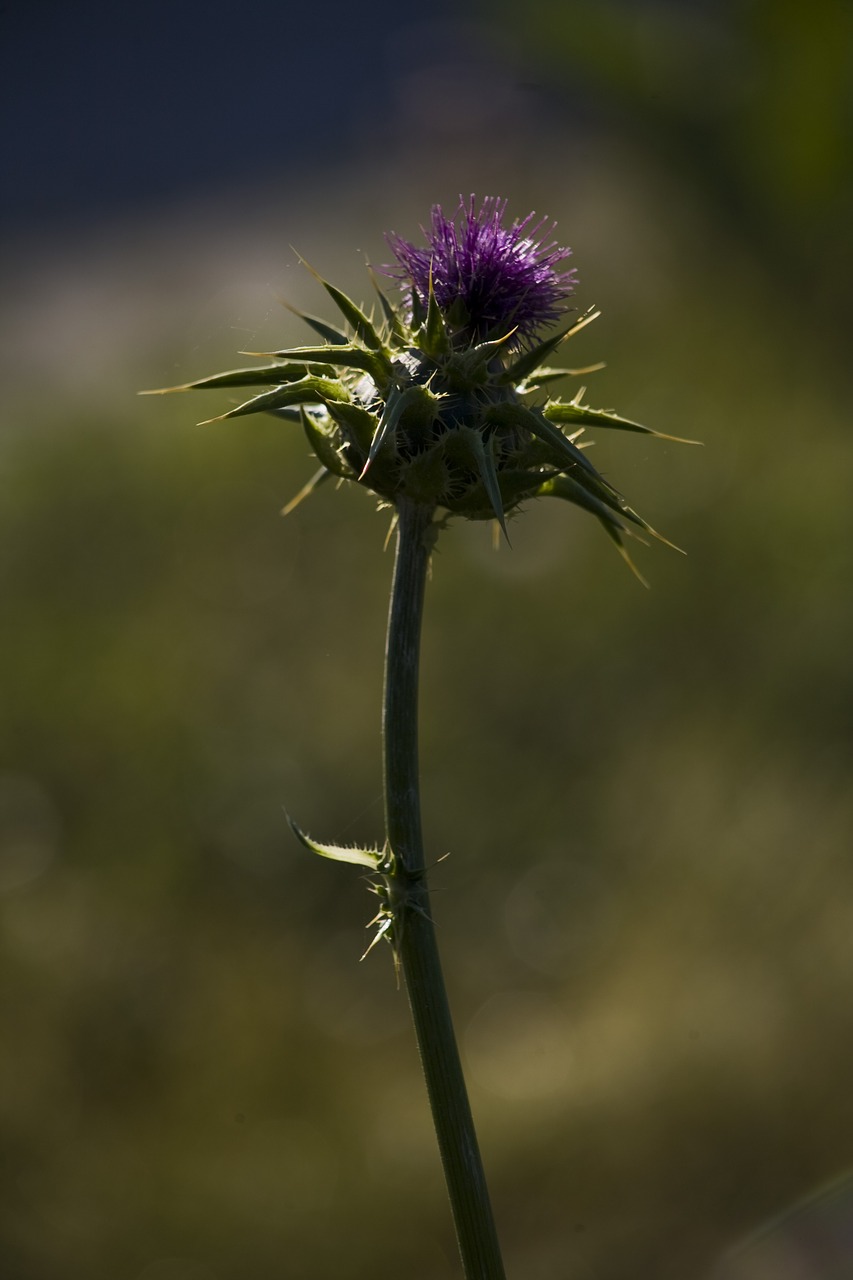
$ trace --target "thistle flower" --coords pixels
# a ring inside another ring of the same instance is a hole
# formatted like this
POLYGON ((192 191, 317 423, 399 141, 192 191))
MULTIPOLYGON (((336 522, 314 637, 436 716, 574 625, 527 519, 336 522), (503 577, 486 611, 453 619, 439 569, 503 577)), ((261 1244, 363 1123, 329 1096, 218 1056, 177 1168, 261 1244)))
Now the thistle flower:
POLYGON ((451 222, 434 206, 427 247, 419 248, 398 236, 388 236, 398 264, 386 272, 407 289, 403 300, 395 306, 375 283, 380 311, 378 320, 317 275, 344 319, 346 330, 297 312, 322 340, 322 344, 253 354, 273 362, 234 370, 165 391, 255 386, 267 389, 210 422, 264 412, 301 425, 321 467, 285 511, 331 476, 361 484, 395 507, 403 501, 473 519, 496 518, 506 533, 506 517, 528 498, 559 497, 595 515, 626 557, 622 537, 638 528, 659 537, 592 465, 578 441, 587 426, 660 435, 611 411, 583 405, 584 387, 568 401, 551 396, 548 389, 559 380, 592 371, 546 367, 548 357, 599 314, 591 309, 556 334, 539 339, 539 331, 559 317, 575 283, 575 270, 557 270, 571 250, 537 240, 545 222, 533 224, 533 213, 505 228, 506 201, 487 197, 477 213, 473 196, 451 222))
POLYGON ((547 222, 543 219, 533 226, 534 213, 506 228, 503 223, 507 202, 491 196, 483 200, 479 213, 475 212, 475 198, 471 196, 468 206, 460 199, 456 222, 447 219, 438 205, 432 207, 432 231, 424 231, 429 248, 420 248, 393 233, 386 237, 399 265, 386 273, 415 287, 421 304, 427 307, 431 282, 439 308, 448 316, 458 317, 461 334, 470 341, 505 335, 513 327, 520 340, 531 340, 542 327, 556 321, 565 310, 561 303, 574 291, 576 270, 558 271, 556 266, 572 253, 553 242, 543 246, 536 238, 547 222))

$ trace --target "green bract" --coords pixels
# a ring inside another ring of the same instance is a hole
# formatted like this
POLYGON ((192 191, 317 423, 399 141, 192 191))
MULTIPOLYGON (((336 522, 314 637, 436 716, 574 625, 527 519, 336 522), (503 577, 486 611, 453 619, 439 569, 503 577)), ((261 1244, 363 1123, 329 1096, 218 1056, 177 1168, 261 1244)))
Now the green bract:
POLYGON ((565 342, 599 314, 591 310, 561 332, 519 352, 513 342, 515 329, 495 339, 461 343, 453 315, 440 309, 431 286, 426 306, 414 288, 405 305, 394 306, 379 288, 380 319, 368 314, 332 285, 317 277, 340 311, 347 329, 341 330, 313 316, 297 313, 324 340, 321 344, 253 355, 272 362, 225 372, 163 391, 256 386, 260 393, 208 422, 266 412, 302 427, 321 467, 285 511, 330 476, 362 485, 393 506, 403 499, 470 519, 496 519, 505 531, 505 518, 527 499, 558 496, 593 514, 624 553, 621 537, 636 528, 660 538, 593 466, 578 441, 588 425, 674 439, 610 412, 582 404, 583 388, 568 402, 547 395, 550 383, 586 371, 548 367, 544 363, 565 342))

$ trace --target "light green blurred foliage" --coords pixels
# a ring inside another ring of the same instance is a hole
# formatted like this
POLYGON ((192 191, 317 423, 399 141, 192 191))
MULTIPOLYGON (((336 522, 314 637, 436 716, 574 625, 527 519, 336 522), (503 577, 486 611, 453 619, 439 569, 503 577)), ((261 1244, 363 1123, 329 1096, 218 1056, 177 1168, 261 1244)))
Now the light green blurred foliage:
POLYGON ((828 307, 836 324, 846 324, 848 283, 853 270, 848 226, 853 216, 853 175, 850 158, 853 141, 853 10, 845 0, 817 0, 805 7, 788 0, 732 0, 725 4, 684 5, 665 0, 640 3, 625 0, 535 0, 523 10, 505 3, 489 9, 493 34, 530 74, 588 104, 590 118, 617 128, 642 164, 653 158, 678 176, 719 222, 744 239, 799 315, 804 305, 828 307))
MULTIPOLYGON (((576 253, 585 304, 600 301, 605 315, 577 339, 577 363, 607 358, 593 397, 666 432, 703 438, 704 450, 626 438, 595 443, 596 462, 688 556, 640 546, 634 553, 653 586, 644 592, 582 515, 538 505, 510 524, 511 547, 493 551, 487 526, 450 526, 434 559, 423 652, 422 752, 426 833, 434 859, 435 907, 511 1276, 678 1279, 704 1275, 732 1239, 850 1165, 851 1063, 853 636, 849 376, 835 303, 803 317, 800 298, 841 297, 848 264, 831 256, 851 175, 836 141, 847 125, 833 61, 801 117, 815 145, 791 141, 802 168, 789 170, 764 144, 779 122, 764 91, 741 97, 711 73, 706 42, 685 47, 686 9, 643 6, 648 48, 680 69, 639 93, 614 6, 526 6, 539 66, 585 77, 607 127, 565 180, 546 145, 505 178, 520 209, 530 171, 576 253), (667 148, 698 121, 717 139, 686 175, 667 148), (829 229, 782 263, 773 249, 803 217, 829 229), (733 212, 733 191, 753 217, 776 210, 765 246, 733 212), (616 123, 629 100, 635 133, 616 123)), ((273 420, 194 427, 200 399, 135 400, 135 387, 212 371, 247 341, 242 332, 179 339, 193 295, 163 287, 162 321, 115 350, 107 385, 52 397, 11 370, 0 476, 2 940, 0 1090, 0 1242, 9 1280, 220 1280, 401 1274, 431 1280, 457 1272, 404 1000, 381 948, 359 967, 372 902, 356 872, 311 860, 289 835, 281 808, 333 839, 372 842, 380 838, 379 697, 391 551, 382 551, 387 525, 365 494, 326 487, 284 521, 277 514, 313 469, 298 432, 273 420)), ((791 6, 749 5, 715 18, 717 39, 775 86, 787 61, 806 77, 825 4, 802 29, 791 6)), ((350 244, 379 246, 378 229, 331 216, 323 193, 313 194, 324 220, 308 252, 323 273, 357 295, 362 268, 350 244)), ((415 227, 425 180, 399 194, 400 170, 363 174, 372 218, 379 190, 396 192, 385 225, 415 227)), ((430 159, 441 199, 465 179, 430 159)), ((281 343, 300 340, 295 321, 276 312, 281 343)))

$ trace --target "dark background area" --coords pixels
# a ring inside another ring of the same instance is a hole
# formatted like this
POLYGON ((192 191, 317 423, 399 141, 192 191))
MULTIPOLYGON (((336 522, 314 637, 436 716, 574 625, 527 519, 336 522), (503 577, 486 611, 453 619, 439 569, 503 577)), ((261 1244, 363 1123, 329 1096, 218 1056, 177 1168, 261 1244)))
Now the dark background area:
POLYGON ((590 382, 587 401, 705 444, 700 450, 622 436, 595 441, 596 464, 687 557, 659 547, 631 549, 651 588, 644 592, 581 513, 533 504, 494 553, 488 526, 450 526, 434 560, 424 643, 422 751, 427 837, 436 868, 435 909, 510 1277, 532 1280, 833 1280, 851 1269, 853 878, 853 667, 850 405, 851 13, 843 1, 711 5, 530 0, 525 6, 234 8, 29 5, 2 9, 0 553, 0 1018, 0 1270, 13 1280, 221 1280, 401 1274, 424 1280, 459 1274, 406 1008, 386 950, 358 965, 374 905, 356 871, 312 861, 289 837, 282 806, 321 839, 379 840, 379 696, 391 553, 369 495, 327 487, 283 521, 278 512, 315 468, 303 440, 275 420, 194 425, 229 406, 228 394, 139 400, 135 390, 189 379, 307 336, 280 299, 321 314, 329 308, 290 246, 357 299, 370 299, 365 263, 385 261, 384 230, 416 236, 432 205, 474 191, 553 218, 579 272, 578 304, 604 314, 573 341, 569 364, 608 363, 590 382))
POLYGON ((379 1, 367 16, 356 6, 336 2, 324 6, 322 24, 308 6, 258 2, 223 10, 213 20, 205 6, 154 2, 128 12, 106 4, 4 6, 3 169, 18 176, 4 199, 3 218, 16 226, 36 220, 50 228, 71 220, 124 214, 199 190, 217 192, 223 185, 257 177, 287 161, 304 163, 319 151, 341 158, 359 145, 359 132, 379 125, 390 109, 388 56, 374 57, 377 32, 383 32, 399 7, 379 1))

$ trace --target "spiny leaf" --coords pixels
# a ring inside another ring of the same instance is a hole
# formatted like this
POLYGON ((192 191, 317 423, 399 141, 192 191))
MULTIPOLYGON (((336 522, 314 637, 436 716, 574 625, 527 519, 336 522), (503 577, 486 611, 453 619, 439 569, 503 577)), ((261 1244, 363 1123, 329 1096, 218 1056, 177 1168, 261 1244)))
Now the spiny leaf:
POLYGON ((544 367, 538 368, 516 388, 519 394, 528 395, 546 385, 558 380, 568 377, 584 376, 601 370, 606 367, 604 362, 599 362, 582 368, 573 368, 563 369, 544 367))
POLYGON ((582 487, 591 498, 596 499, 625 520, 640 528, 647 534, 681 554, 686 554, 683 550, 656 530, 627 503, 625 499, 596 472, 573 471, 572 476, 557 477, 582 487))
POLYGON ((299 404, 314 404, 347 399, 348 395, 346 391, 339 383, 311 376, 286 387, 276 388, 261 394, 225 413, 204 421, 199 425, 207 425, 214 422, 299 404))
POLYGON ((545 340, 536 346, 523 352, 503 373, 498 380, 503 385, 512 384, 527 379, 538 367, 559 345, 599 316, 600 312, 591 309, 582 318, 569 328, 545 340))
POLYGON ((537 496, 555 496, 572 503, 597 516, 602 522, 620 530, 625 530, 625 523, 620 517, 619 508, 612 505, 572 477, 563 474, 550 477, 541 484, 537 496))
POLYGON ((522 405, 507 402, 489 407, 485 414, 486 422, 523 427, 531 432, 535 437, 551 446, 559 457, 565 459, 566 464, 578 464, 586 470, 597 475, 596 470, 577 446, 539 412, 522 405))
POLYGON ((570 402, 554 401, 547 404, 542 412, 550 422, 563 425, 591 425, 645 434, 661 439, 684 444, 700 444, 701 442, 677 437, 656 431, 633 421, 623 418, 612 411, 596 409, 580 404, 576 398, 570 402))
MULTIPOLYGON (((500 488, 503 510, 509 512, 525 499, 535 497, 543 479, 543 473, 535 471, 517 469, 515 470, 501 470, 500 475, 500 488)), ((472 511, 470 505, 466 505, 465 514, 471 518, 495 520, 494 505, 483 484, 483 503, 482 510, 472 511)), ((466 503, 469 504, 477 496, 475 490, 466 494, 466 503)))
POLYGON ((372 321, 357 305, 338 289, 326 281, 322 281, 323 285, 349 324, 367 346, 376 350, 381 350, 383 346, 381 338, 372 321))
POLYGON ((315 331, 321 337, 332 345, 349 345, 350 340, 348 335, 323 319, 303 312, 282 299, 282 304, 315 331))
POLYGON ((503 499, 497 474, 493 451, 493 438, 489 437, 484 443, 481 435, 477 432, 477 438, 479 445, 480 460, 479 473, 484 487, 494 510, 495 515, 508 544, 509 540, 503 505, 503 499))
POLYGON ((497 474, 494 458, 492 436, 484 441, 483 434, 475 429, 448 436, 448 447, 446 451, 450 451, 451 442, 455 443, 454 452, 463 454, 467 463, 473 467, 479 476, 495 518, 498 522, 505 538, 509 542, 504 510, 504 500, 497 474))
POLYGON ((421 343, 427 354, 434 357, 446 353, 450 345, 443 314, 437 302, 433 288, 432 273, 430 268, 427 314, 420 331, 421 343))
POLYGON ((631 532, 620 519, 611 510, 569 477, 560 476, 551 478, 543 484, 539 492, 539 496, 556 496, 568 501, 595 515, 610 538, 629 569, 643 586, 648 588, 649 584, 637 568, 623 544, 622 534, 631 532))
POLYGON ((378 350, 382 348, 381 338, 370 318, 349 298, 343 292, 323 278, 301 255, 297 255, 302 263, 328 293, 349 325, 368 347, 378 350))
POLYGON ((375 381, 382 382, 390 376, 391 367, 389 358, 382 352, 371 351, 359 346, 348 343, 346 347, 338 345, 331 349, 327 347, 301 347, 278 352, 244 353, 287 360, 294 359, 319 360, 324 357, 328 366, 353 368, 369 374, 375 381))
POLYGON ((425 395, 431 399, 431 395, 425 387, 418 385, 407 387, 403 392, 395 390, 388 399, 383 413, 371 443, 367 459, 359 479, 362 479, 378 454, 386 439, 393 434, 403 414, 409 409, 423 406, 425 395))
POLYGON ((423 303, 417 289, 413 287, 410 294, 411 304, 412 324, 413 328, 418 328, 423 324, 426 314, 423 303))
MULTIPOLYGON (((280 385, 296 381, 310 375, 320 376, 333 375, 334 370, 329 363, 297 363, 289 362, 231 370, 194 381, 170 387, 141 391, 139 395, 156 395, 200 389, 210 389, 271 384, 280 385)), ((278 353, 261 353, 266 356, 272 356, 278 353)), ((262 354, 245 352, 241 354, 262 354)))
POLYGON ((330 417, 346 431, 350 437, 354 437, 363 455, 367 453, 379 424, 378 417, 359 405, 346 402, 334 403, 328 400, 326 407, 330 417))
POLYGON ((400 345, 404 345, 409 339, 404 325, 399 313, 393 306, 379 285, 375 273, 372 268, 368 268, 371 281, 378 296, 383 315, 391 333, 400 345))
MULTIPOLYGON (((326 470, 344 479, 355 479, 355 472, 343 461, 339 450, 317 421, 300 406, 299 411, 301 423, 306 436, 318 459, 326 470)), ((338 427, 328 429, 338 434, 338 427)))
POLYGON ((624 519, 642 528, 653 536, 659 537, 648 523, 631 508, 621 494, 594 468, 583 470, 572 467, 570 476, 564 474, 566 479, 581 487, 593 499, 601 503, 624 519))
POLYGON ((382 852, 378 850, 365 850, 354 847, 346 847, 323 843, 313 840, 285 813, 289 826, 298 840, 306 849, 325 858, 340 862, 367 867, 370 871, 375 871, 382 860, 383 856, 382 852))
POLYGON ((486 340, 472 347, 455 352, 447 374, 455 375, 454 382, 459 384, 461 374, 467 387, 474 387, 486 380, 490 365, 499 351, 515 334, 517 330, 513 329, 503 333, 499 338, 486 340))
POLYGON ((552 353, 567 334, 567 330, 538 344, 534 347, 523 352, 504 370, 497 380, 502 385, 511 385, 526 380, 543 360, 552 353))

